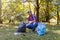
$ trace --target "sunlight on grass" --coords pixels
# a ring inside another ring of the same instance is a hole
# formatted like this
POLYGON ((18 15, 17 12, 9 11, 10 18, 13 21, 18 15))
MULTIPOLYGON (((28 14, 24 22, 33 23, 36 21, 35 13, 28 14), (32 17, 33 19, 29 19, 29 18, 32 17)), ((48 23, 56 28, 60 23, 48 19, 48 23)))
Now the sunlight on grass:
POLYGON ((27 33, 25 33, 21 35, 14 35, 15 31, 16 33, 17 28, 13 28, 18 26, 13 26, 11 25, 12 28, 3 28, 5 27, 1 28, 0 29, 0 40, 60 40, 60 27, 59 26, 55 26, 47 25, 46 29, 47 27, 46 31, 47 30, 46 34, 42 36, 37 36, 39 35, 35 32, 31 33, 32 32, 28 29, 27 28, 27 33))
POLYGON ((60 34, 60 30, 52 30, 52 32, 59 34, 60 34))

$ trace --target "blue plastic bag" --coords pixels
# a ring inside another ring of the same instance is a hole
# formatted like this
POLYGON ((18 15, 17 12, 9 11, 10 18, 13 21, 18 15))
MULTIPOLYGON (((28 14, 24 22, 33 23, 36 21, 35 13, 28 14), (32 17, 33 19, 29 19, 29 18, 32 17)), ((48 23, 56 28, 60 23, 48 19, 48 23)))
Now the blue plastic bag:
POLYGON ((44 35, 46 32, 46 25, 43 23, 38 23, 38 25, 36 29, 37 32, 39 36, 44 35))

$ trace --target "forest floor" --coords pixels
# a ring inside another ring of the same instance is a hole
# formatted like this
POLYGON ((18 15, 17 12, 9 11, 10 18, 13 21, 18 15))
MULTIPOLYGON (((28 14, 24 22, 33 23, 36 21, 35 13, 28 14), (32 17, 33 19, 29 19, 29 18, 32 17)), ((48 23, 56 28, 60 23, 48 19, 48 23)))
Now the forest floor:
POLYGON ((45 35, 41 36, 38 36, 36 32, 33 33, 29 32, 23 34, 25 35, 14 35, 14 33, 17 29, 16 26, 17 28, 18 24, 14 25, 9 25, 9 27, 2 26, 4 27, 0 26, 0 40, 60 40, 60 25, 46 25, 46 30, 47 30, 45 35), (14 29, 14 27, 15 27, 15 28, 14 29))

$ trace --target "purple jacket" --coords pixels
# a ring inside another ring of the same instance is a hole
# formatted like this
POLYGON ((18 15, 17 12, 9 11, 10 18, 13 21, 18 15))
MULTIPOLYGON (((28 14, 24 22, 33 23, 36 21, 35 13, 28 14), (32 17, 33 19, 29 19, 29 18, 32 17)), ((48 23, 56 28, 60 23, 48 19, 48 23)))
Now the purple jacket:
POLYGON ((31 14, 30 16, 29 14, 28 21, 31 21, 36 20, 37 22, 37 19, 35 15, 31 14))

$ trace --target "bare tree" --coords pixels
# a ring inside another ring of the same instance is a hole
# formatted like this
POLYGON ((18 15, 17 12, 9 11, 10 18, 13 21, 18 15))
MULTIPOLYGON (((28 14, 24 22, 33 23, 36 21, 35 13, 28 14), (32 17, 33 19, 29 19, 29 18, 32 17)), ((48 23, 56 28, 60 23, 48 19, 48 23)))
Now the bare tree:
POLYGON ((50 1, 46 0, 46 9, 45 14, 46 12, 45 18, 46 16, 46 22, 49 22, 49 2, 50 1))
POLYGON ((39 23, 39 0, 36 0, 36 5, 37 5, 36 10, 37 14, 36 12, 37 20, 39 23))
POLYGON ((59 7, 57 5, 57 25, 59 25, 59 7))
POLYGON ((1 0, 0 1, 0 24, 2 24, 1 13, 2 15, 2 4, 1 0))

